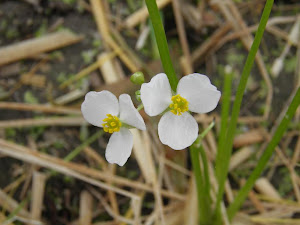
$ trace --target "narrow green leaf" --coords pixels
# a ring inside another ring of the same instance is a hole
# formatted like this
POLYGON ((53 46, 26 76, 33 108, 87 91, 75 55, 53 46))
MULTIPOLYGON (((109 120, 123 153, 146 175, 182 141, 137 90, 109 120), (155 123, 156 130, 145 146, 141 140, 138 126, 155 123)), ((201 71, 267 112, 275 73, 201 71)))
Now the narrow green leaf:
POLYGON ((10 220, 18 214, 25 206, 28 202, 28 197, 23 200, 22 201, 8 216, 5 221, 6 221, 6 222, 10 220))
POLYGON ((237 121, 240 112, 241 104, 249 75, 253 64, 255 59, 255 56, 259 47, 266 25, 271 11, 274 0, 267 0, 261 19, 259 26, 252 45, 244 67, 242 74, 241 79, 238 86, 236 97, 234 102, 233 107, 231 118, 228 129, 226 135, 226 145, 224 142, 219 151, 223 151, 224 156, 223 161, 220 166, 219 175, 217 176, 219 187, 217 196, 216 209, 219 210, 224 191, 225 183, 228 173, 229 164, 232 151, 233 141, 236 129, 237 121))
MULTIPOLYGON (((210 188, 211 188, 210 181, 208 165, 207 157, 203 147, 202 144, 199 148, 201 158, 203 165, 204 183, 204 187, 203 191, 205 196, 206 196, 206 202, 205 206, 209 208, 210 208, 210 212, 209 212, 211 215, 211 205, 210 188)), ((210 219, 210 214, 209 217, 210 219)))
POLYGON ((225 152, 221 150, 221 148, 226 140, 226 131, 228 122, 228 118, 230 107, 231 87, 233 74, 231 73, 225 73, 224 80, 224 84, 222 94, 222 99, 221 118, 221 122, 220 133, 218 141, 218 152, 217 152, 215 165, 216 173, 217 177, 219 177, 221 172, 220 171, 222 162, 224 157, 223 153, 225 152))
POLYGON ((152 23, 159 52, 163 67, 168 78, 171 86, 172 90, 175 91, 178 83, 178 79, 175 73, 175 72, 171 59, 170 55, 167 41, 164 28, 161 19, 157 5, 155 0, 145 0, 149 13, 150 18, 152 23))
MULTIPOLYGON (((228 121, 229 117, 228 117, 230 109, 230 104, 231 90, 233 73, 229 71, 229 73, 225 71, 224 82, 222 94, 222 98, 221 119, 221 124, 219 137, 218 142, 218 150, 216 155, 215 166, 215 171, 216 177, 220 177, 222 173, 222 166, 223 160, 226 156, 225 154, 226 152, 222 150, 221 146, 223 146, 226 141, 226 132, 228 125, 228 121)), ((220 205, 217 204, 215 209, 214 216, 215 224, 217 224, 221 223, 221 218, 220 205)))
POLYGON ((259 177, 265 168, 275 149, 281 139, 283 135, 286 131, 290 122, 294 115, 300 103, 300 89, 299 87, 284 117, 275 132, 272 138, 263 154, 259 160, 254 170, 243 187, 239 191, 233 202, 231 204, 228 209, 228 218, 231 220, 239 209, 246 198, 249 192, 252 188, 254 186, 255 182, 259 177))
POLYGON ((210 187, 210 183, 208 171, 208 165, 206 155, 202 146, 201 143, 202 140, 206 135, 213 127, 215 123, 214 124, 214 120, 199 136, 190 148, 190 153, 193 169, 195 176, 196 183, 197 189, 198 207, 199 213, 199 223, 202 225, 211 225, 211 217, 212 213, 211 208, 210 187), (200 152, 203 165, 203 172, 200 165, 199 156, 199 152, 200 152))
POLYGON ((196 184, 197 188, 198 206, 199 214, 199 223, 204 225, 208 225, 209 217, 210 213, 209 208, 210 207, 206 205, 207 201, 205 198, 204 191, 204 180, 200 166, 199 153, 199 149, 193 145, 190 148, 190 153, 193 169, 193 171, 195 175, 196 184))

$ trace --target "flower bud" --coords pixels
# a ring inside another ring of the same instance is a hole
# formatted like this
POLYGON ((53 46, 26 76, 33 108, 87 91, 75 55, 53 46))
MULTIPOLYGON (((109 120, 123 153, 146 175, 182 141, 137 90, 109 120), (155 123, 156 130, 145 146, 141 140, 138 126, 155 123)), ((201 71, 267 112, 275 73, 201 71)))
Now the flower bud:
POLYGON ((140 72, 137 72, 132 75, 131 75, 130 79, 133 84, 137 84, 139 85, 143 84, 145 80, 144 79, 144 75, 143 73, 139 71, 140 72))

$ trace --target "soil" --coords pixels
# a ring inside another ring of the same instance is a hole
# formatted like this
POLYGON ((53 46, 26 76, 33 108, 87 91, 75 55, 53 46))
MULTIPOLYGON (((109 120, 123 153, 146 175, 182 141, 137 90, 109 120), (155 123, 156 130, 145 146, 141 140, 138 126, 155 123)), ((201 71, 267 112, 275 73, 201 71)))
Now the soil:
MULTIPOLYGON (((87 10, 82 8, 76 1, 41 0, 39 6, 34 6, 27 1, 13 0, 0 0, 0 47, 45 34, 51 30, 68 29, 78 34, 84 35, 83 41, 48 54, 53 57, 38 72, 46 78, 46 85, 42 88, 24 85, 5 100, 15 102, 26 102, 25 96, 29 91, 39 103, 44 103, 70 91, 57 88, 61 83, 61 79, 66 79, 96 60, 97 52, 103 51, 103 45, 91 13, 87 10), (82 54, 90 52, 91 56, 85 59, 82 54), (62 24, 57 27, 54 25, 61 20, 62 24)), ((78 218, 78 209, 73 207, 78 205, 80 192, 86 184, 68 177, 57 174, 47 181, 44 213, 43 217, 51 224, 64 224, 78 218)), ((35 141, 38 148, 50 154, 62 158, 81 143, 79 128, 38 127, 37 128, 9 129, 0 132, 0 137, 5 137, 21 144, 28 145, 31 138, 35 141)), ((243 64, 247 54, 240 42, 236 41, 222 47, 212 59, 214 67, 210 70, 202 65, 196 67, 196 71, 210 72, 214 83, 220 84, 217 89, 221 89, 222 75, 218 75, 220 66, 231 63, 236 73, 236 77, 233 82, 234 91, 238 83, 237 80, 241 73, 243 64), (239 60, 235 58, 229 59, 229 55, 242 56, 243 60, 239 60)), ((273 123, 284 106, 294 84, 294 71, 287 68, 277 79, 273 78, 274 93, 269 123, 273 123)), ((19 74, 30 71, 37 63, 37 59, 28 59, 0 68, 0 91, 8 92, 19 81, 19 74), (2 77, 1 72, 14 66, 19 67, 19 72, 2 77)), ((252 71, 253 80, 258 85, 252 90, 248 90, 245 96, 244 105, 241 111, 242 115, 262 115, 265 101, 265 88, 257 100, 253 100, 253 96, 261 91, 262 79, 255 65, 252 71)), ((9 171, 6 173, 0 172, 0 188, 4 187, 13 181, 17 175, 17 169, 27 168, 21 162, 10 158, 2 157, 0 161, 0 171, 9 171)), ((176 63, 182 51, 176 42, 172 42, 178 38, 171 8, 167 7, 164 11, 166 29, 170 43, 173 59, 176 63)), ((265 57, 265 63, 269 66, 278 55, 273 54, 272 50, 280 54, 284 46, 281 40, 274 40, 273 36, 266 32, 261 49, 265 57)), ((38 117, 42 114, 7 110, 0 110, 0 121, 27 118, 38 117)), ((188 38, 192 46, 197 46, 204 40, 198 36, 209 37, 215 28, 208 29, 205 35, 193 31, 191 27, 187 27, 188 38)), ((98 153, 104 156, 104 144, 109 136, 105 136, 93 145, 98 153)), ((139 172, 136 172, 137 165, 135 159, 126 164, 125 168, 132 172, 135 179, 139 178, 139 172)), ((134 50, 135 39, 125 32, 124 36, 134 50)), ((118 1, 110 1, 119 3, 115 5, 111 4, 112 12, 120 10, 122 3, 118 1)), ((149 62, 151 68, 151 57, 138 53, 141 57, 149 62)), ((294 1, 275 1, 278 5, 298 2, 294 1)), ((296 55, 295 48, 287 55, 290 60, 296 55)), ((248 25, 257 23, 258 19, 249 18, 248 25)), ((75 161, 85 163, 87 159, 79 156, 75 161)), ((15 199, 21 200, 19 195, 21 190, 16 190, 15 199)), ((125 7, 121 13, 125 15, 129 14, 129 10, 125 7)), ((101 82, 101 77, 97 71, 93 75, 101 82)), ((126 176, 126 170, 122 168, 117 172, 126 176)), ((89 134, 96 132, 97 128, 89 128, 89 134)), ((152 67, 156 70, 161 67, 156 62, 152 67)), ((283 28, 287 33, 291 27, 287 26, 283 28)), ((80 104, 81 100, 72 104, 80 104)), ((109 218, 105 213, 101 216, 109 218)), ((49 174, 54 171, 45 171, 49 174)), ((75 85, 83 85, 79 82, 75 85)))

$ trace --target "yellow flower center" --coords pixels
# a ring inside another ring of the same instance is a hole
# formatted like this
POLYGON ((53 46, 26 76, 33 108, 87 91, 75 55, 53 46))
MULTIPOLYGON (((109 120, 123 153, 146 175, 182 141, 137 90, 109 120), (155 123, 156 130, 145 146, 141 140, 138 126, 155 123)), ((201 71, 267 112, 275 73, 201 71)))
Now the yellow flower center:
POLYGON ((104 122, 102 125, 105 132, 112 133, 120 131, 120 130, 122 123, 118 117, 116 116, 112 116, 111 114, 107 114, 105 119, 103 119, 103 123, 104 122))
POLYGON ((170 108, 172 113, 176 115, 180 115, 185 112, 188 111, 188 102, 185 98, 181 97, 178 93, 178 95, 176 95, 171 98, 172 102, 169 106, 170 108))

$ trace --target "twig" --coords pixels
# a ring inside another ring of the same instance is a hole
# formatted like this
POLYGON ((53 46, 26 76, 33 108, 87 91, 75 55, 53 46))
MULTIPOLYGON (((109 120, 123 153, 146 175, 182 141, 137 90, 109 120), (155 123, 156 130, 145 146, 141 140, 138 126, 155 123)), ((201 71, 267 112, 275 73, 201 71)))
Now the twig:
POLYGON ((41 215, 43 207, 44 191, 45 189, 46 175, 42 173, 38 172, 34 172, 33 175, 32 192, 31 205, 31 209, 30 213, 31 215, 31 219, 36 220, 41 220, 41 215))
MULTIPOLYGON (((146 6, 143 7, 135 12, 126 19, 124 23, 127 28, 133 28, 140 23, 141 23, 146 20, 149 15, 148 11, 147 10, 146 6)), ((163 8, 164 7, 172 1, 173 0, 157 0, 157 5, 159 9, 163 8)))
POLYGON ((0 128, 13 128, 22 127, 22 128, 26 127, 45 126, 79 126, 87 123, 84 119, 83 117, 77 117, 79 116, 75 117, 56 117, 52 118, 32 119, 25 119, 6 121, 1 121, 0 124, 0 128))
POLYGON ((260 193, 265 195, 271 198, 281 200, 281 198, 279 194, 273 186, 266 178, 262 177, 258 179, 257 180, 255 183, 255 187, 260 193))
POLYGON ((106 52, 102 52, 98 57, 98 62, 103 61, 103 59, 107 58, 100 68, 100 70, 102 74, 103 78, 105 82, 105 83, 110 84, 120 80, 121 78, 119 74, 117 72, 113 63, 113 58, 110 58, 109 60, 108 56, 112 53, 106 52))
POLYGON ((136 65, 128 58, 126 54, 111 37, 109 32, 108 23, 108 22, 105 16, 105 13, 102 1, 94 0, 90 0, 92 6, 93 12, 96 22, 99 33, 101 34, 105 42, 110 48, 114 50, 114 52, 118 55, 125 65, 129 68, 131 72, 135 72, 139 70, 138 69, 136 65))
POLYGON ((49 168, 62 173, 73 177, 91 184, 95 186, 109 190, 112 190, 120 194, 130 198, 136 198, 137 196, 127 191, 117 188, 86 176, 74 171, 71 169, 65 166, 57 164, 52 161, 49 161, 37 156, 37 154, 35 153, 20 151, 16 149, 10 149, 6 147, 0 146, 0 152, 7 155, 23 161, 38 165, 44 167, 49 168))
MULTIPOLYGON (((197 191, 199 191, 196 187, 195 179, 194 175, 192 176, 191 176, 189 184, 189 190, 188 194, 187 199, 184 210, 185 212, 184 221, 184 225, 197 225, 198 223, 198 212, 197 191)), ((206 206, 209 207, 211 206, 206 206)))
POLYGON ((134 139, 133 149, 136 159, 144 177, 146 181, 146 183, 153 184, 156 182, 157 178, 155 170, 155 167, 151 153, 151 147, 150 143, 151 143, 147 135, 148 134, 146 134, 142 136, 138 130, 134 129, 132 132, 134 139), (139 150, 144 149, 143 152, 139 150))
POLYGON ((199 59, 203 59, 204 56, 210 48, 214 47, 215 44, 231 29, 231 25, 228 23, 226 23, 216 31, 214 32, 210 38, 197 48, 196 49, 196 50, 192 52, 192 59, 193 63, 198 62, 199 59))
POLYGON ((177 0, 172 0, 173 11, 174 11, 177 29, 178 30, 179 38, 185 60, 184 60, 186 64, 185 65, 186 71, 184 71, 185 74, 183 75, 191 74, 193 71, 193 67, 191 59, 190 51, 186 35, 185 30, 184 22, 183 19, 180 8, 180 2, 177 0))
POLYGON ((89 188, 90 192, 97 198, 106 210, 107 213, 115 219, 119 221, 126 222, 128 224, 134 224, 134 221, 115 214, 109 205, 105 200, 105 199, 100 192, 97 191, 93 188, 89 188))
POLYGON ((265 140, 265 132, 259 129, 255 129, 250 131, 249 131, 245 133, 237 135, 234 139, 234 140, 233 144, 234 148, 239 148, 245 146, 250 145, 261 142, 265 140))
MULTIPOLYGON (((56 170, 60 169, 59 171, 63 172, 63 174, 66 169, 68 173, 70 169, 73 173, 74 170, 77 176, 77 173, 96 178, 105 180, 106 182, 110 181, 117 185, 125 186, 150 192, 154 191, 150 186, 136 181, 132 181, 122 177, 118 176, 112 176, 109 174, 101 171, 86 167, 86 166, 69 162, 66 162, 61 159, 57 158, 38 152, 34 153, 27 148, 22 146, 7 142, 7 141, 0 139, 0 153, 2 147, 6 147, 3 151, 8 152, 8 155, 18 158, 25 161, 33 163, 38 162, 35 164, 56 170), (6 150, 7 148, 15 150, 10 152, 6 150)), ((162 195, 169 198, 172 198, 183 201, 185 200, 185 196, 174 192, 170 192, 166 190, 161 190, 162 195)))
POLYGON ((30 39, 14 44, 0 48, 0 66, 16 61, 27 58, 31 56, 50 51, 69 45, 76 43, 82 40, 82 37, 74 34, 68 31, 59 31, 59 32, 48 34, 39 38, 30 39))
POLYGON ((82 191, 80 195, 80 202, 79 219, 79 225, 91 225, 92 219, 93 201, 93 199, 90 193, 86 191, 82 191))
POLYGON ((249 147, 245 147, 241 149, 240 150, 233 154, 230 160, 229 172, 230 171, 231 171, 238 167, 238 166, 249 158, 254 152, 253 148, 249 147))
POLYGON ((54 106, 50 105, 30 104, 25 103, 7 102, 0 102, 0 109, 20 110, 23 111, 34 111, 46 113, 68 114, 72 114, 81 115, 81 111, 79 109, 68 107, 54 106))

